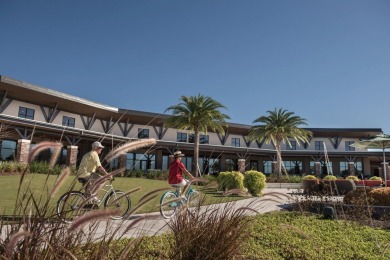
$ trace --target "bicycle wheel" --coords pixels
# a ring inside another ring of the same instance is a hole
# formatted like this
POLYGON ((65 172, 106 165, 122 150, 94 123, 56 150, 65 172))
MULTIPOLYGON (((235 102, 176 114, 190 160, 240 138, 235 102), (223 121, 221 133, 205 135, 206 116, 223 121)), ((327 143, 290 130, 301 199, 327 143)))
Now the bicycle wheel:
POLYGON ((105 201, 104 206, 107 209, 119 209, 119 213, 116 215, 111 216, 112 219, 117 219, 115 220, 121 219, 127 214, 131 207, 131 200, 129 196, 122 191, 116 190, 117 191, 112 191, 105 201))
POLYGON ((70 191, 70 192, 63 194, 60 198, 57 203, 57 208, 56 208, 58 216, 66 223, 72 223, 73 220, 78 217, 85 214, 88 210, 85 204, 85 199, 84 194, 78 191, 70 191))
POLYGON ((177 195, 174 193, 176 192, 168 191, 163 194, 160 200, 160 212, 163 217, 167 219, 171 218, 176 212, 180 203, 181 202, 177 200, 177 195))
POLYGON ((188 195, 187 200, 188 209, 191 213, 192 212, 196 210, 199 210, 200 207, 202 202, 202 194, 198 191, 194 190, 188 195))

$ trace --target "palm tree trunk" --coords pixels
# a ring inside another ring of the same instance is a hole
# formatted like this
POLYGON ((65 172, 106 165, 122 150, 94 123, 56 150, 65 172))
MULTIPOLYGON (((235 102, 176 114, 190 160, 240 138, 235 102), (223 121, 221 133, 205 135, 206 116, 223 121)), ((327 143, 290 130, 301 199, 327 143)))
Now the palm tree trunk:
POLYGON ((200 138, 199 132, 200 131, 196 130, 194 132, 194 157, 193 166, 195 177, 198 177, 200 172, 199 169, 199 162, 198 164, 199 158, 199 142, 200 144, 199 136, 200 138))
POLYGON ((282 176, 282 159, 281 155, 280 142, 278 142, 276 146, 277 158, 277 176, 278 180, 281 180, 282 176))

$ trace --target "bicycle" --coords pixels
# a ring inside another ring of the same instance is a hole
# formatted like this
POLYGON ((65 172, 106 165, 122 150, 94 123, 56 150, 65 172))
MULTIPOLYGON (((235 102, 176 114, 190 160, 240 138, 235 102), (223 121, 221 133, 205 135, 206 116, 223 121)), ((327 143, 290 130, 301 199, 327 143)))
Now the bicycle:
POLYGON ((168 219, 175 215, 176 212, 183 207, 186 206, 190 212, 199 208, 201 204, 201 193, 190 186, 186 192, 185 196, 181 196, 181 187, 176 185, 171 186, 177 189, 174 191, 168 191, 163 194, 160 200, 160 212, 162 216, 166 219, 168 219))
POLYGON ((104 192, 104 194, 101 198, 99 202, 91 201, 90 196, 88 196, 84 193, 80 191, 73 190, 66 193, 61 196, 57 202, 57 206, 56 208, 58 216, 66 223, 72 223, 75 218, 79 217, 92 210, 99 208, 99 206, 103 204, 105 209, 120 209, 119 214, 111 217, 112 219, 117 220, 122 219, 129 211, 131 207, 131 200, 129 195, 124 192, 120 190, 115 190, 112 184, 114 179, 110 179, 108 184, 103 187, 100 192, 104 192))

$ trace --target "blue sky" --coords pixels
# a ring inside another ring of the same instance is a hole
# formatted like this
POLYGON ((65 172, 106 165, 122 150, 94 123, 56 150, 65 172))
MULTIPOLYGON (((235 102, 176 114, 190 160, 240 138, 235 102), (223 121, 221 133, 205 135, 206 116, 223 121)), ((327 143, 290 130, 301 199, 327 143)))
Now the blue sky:
POLYGON ((385 133, 390 133, 390 0, 328 0, 324 1, 282 0, 204 0, 188 1, 184 0, 104 1, 94 0, 72 1, 28 1, 0 0, 0 74, 41 86, 119 108, 161 113, 168 107, 178 103, 181 95, 188 96, 200 94, 212 97, 228 108, 222 111, 231 117, 231 122, 251 125, 254 119, 275 108, 284 108, 306 119, 309 127, 350 128, 382 128, 385 133))

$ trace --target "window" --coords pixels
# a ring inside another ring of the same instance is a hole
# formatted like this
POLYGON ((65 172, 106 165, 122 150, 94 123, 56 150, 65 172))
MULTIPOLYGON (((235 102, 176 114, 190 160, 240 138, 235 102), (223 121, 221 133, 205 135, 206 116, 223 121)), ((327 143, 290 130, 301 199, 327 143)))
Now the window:
MULTIPOLYGON (((349 168, 349 163, 344 161, 342 162, 340 162, 340 172, 341 176, 345 177, 349 175, 350 175, 349 168)), ((355 174, 356 176, 360 176, 362 174, 363 166, 361 161, 356 161, 355 163, 354 161, 355 174)))
POLYGON ((232 138, 231 141, 231 146, 238 147, 240 147, 240 139, 238 138, 232 138))
POLYGON ((226 171, 234 171, 238 170, 237 160, 233 159, 226 159, 225 161, 226 171))
POLYGON ((350 145, 354 144, 354 141, 345 141, 345 151, 355 151, 355 147, 351 147, 350 145))
POLYGON ((145 172, 149 169, 155 169, 155 165, 156 157, 154 154, 143 154, 133 153, 129 153, 127 154, 126 165, 126 169, 129 169, 142 170, 145 172))
POLYGON ((19 107, 19 110, 18 117, 29 119, 34 119, 34 115, 35 111, 34 109, 31 109, 23 107, 19 107))
POLYGON ((272 172, 272 161, 264 161, 263 163, 264 173, 267 174, 271 174, 272 172))
MULTIPOLYGON (((329 174, 333 174, 333 162, 329 161, 329 163, 328 164, 322 161, 320 163, 320 174, 323 176, 329 174)), ((310 174, 316 175, 317 174, 315 169, 316 165, 314 161, 310 161, 310 174)))
POLYGON ((149 129, 138 129, 138 138, 142 139, 143 138, 149 138, 149 129))
MULTIPOLYGON (((207 135, 200 135, 199 139, 199 143, 202 144, 208 144, 209 142, 209 136, 207 135)), ((194 143, 194 134, 191 134, 189 137, 189 143, 194 143)))
POLYGON ((16 141, 6 140, 2 140, 0 143, 0 158, 2 161, 9 160, 15 160, 16 158, 16 153, 17 145, 16 141))
POLYGON ((300 161, 283 161, 284 166, 287 172, 292 175, 298 175, 302 173, 302 162, 300 161))
POLYGON ((323 141, 315 141, 315 150, 322 150, 320 151, 324 150, 324 145, 323 141))
POLYGON ((257 172, 258 168, 258 162, 256 161, 251 160, 250 163, 250 169, 252 170, 256 170, 257 172))
POLYGON ((179 132, 177 134, 177 142, 187 142, 187 133, 183 133, 179 132))
POLYGON ((290 145, 288 144, 286 144, 286 149, 289 150, 296 150, 297 146, 296 141, 290 141, 290 145))
POLYGON ((75 127, 75 118, 71 117, 63 116, 62 125, 64 126, 75 127))

